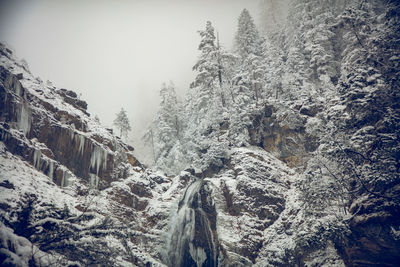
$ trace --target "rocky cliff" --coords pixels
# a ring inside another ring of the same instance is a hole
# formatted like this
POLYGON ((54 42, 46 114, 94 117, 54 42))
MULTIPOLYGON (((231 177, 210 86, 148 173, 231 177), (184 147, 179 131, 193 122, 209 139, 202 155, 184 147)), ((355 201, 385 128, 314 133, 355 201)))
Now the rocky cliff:
MULTIPOLYGON (((147 183, 154 183, 133 155, 133 148, 123 142, 88 115, 86 102, 80 99, 74 91, 54 87, 51 83, 45 83, 31 74, 27 66, 17 60, 10 49, 0 44, 0 140, 2 154, 1 159, 0 186, 1 194, 1 252, 0 260, 2 265, 21 266, 66 265, 70 264, 87 265, 98 263, 113 265, 117 262, 129 261, 133 264, 144 264, 152 257, 145 257, 131 250, 133 236, 139 236, 127 225, 134 222, 138 212, 144 210, 153 194, 147 183), (110 255, 123 255, 126 259, 110 259, 110 255), (126 252, 117 251, 122 247, 126 252), (126 177, 136 178, 136 182, 126 177)), ((161 176, 156 182, 162 183, 165 178, 161 176)))

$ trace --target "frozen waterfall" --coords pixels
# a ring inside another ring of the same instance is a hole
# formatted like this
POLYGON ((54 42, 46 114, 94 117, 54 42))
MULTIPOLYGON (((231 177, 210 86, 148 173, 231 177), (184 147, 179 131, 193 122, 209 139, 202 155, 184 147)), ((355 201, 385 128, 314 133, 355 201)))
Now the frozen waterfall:
POLYGON ((169 266, 193 266, 200 267, 217 266, 217 246, 215 242, 209 220, 206 213, 203 208, 206 203, 202 203, 202 193, 208 193, 201 189, 205 186, 203 179, 198 179, 189 185, 186 189, 184 194, 180 200, 176 211, 172 216, 170 224, 170 230, 168 238, 166 261, 169 266))

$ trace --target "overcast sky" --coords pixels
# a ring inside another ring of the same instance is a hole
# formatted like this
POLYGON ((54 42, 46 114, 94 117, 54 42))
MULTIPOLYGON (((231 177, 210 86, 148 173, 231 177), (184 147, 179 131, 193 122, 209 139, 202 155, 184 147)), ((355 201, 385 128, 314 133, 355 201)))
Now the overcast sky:
POLYGON ((231 48, 239 14, 246 7, 257 21, 258 0, 112 0, 106 1, 84 0, 56 1, 52 0, 26 1, 0 0, 0 39, 14 48, 18 57, 26 59, 34 75, 41 77, 43 81, 50 80, 57 86, 73 90, 82 94, 82 98, 88 102, 90 114, 98 114, 102 123, 107 126, 111 125, 116 113, 123 107, 127 110, 133 130, 136 134, 142 131, 145 124, 151 120, 159 101, 158 90, 163 82, 173 81, 178 87, 181 93, 186 91, 194 76, 191 69, 199 55, 197 49, 200 39, 197 31, 205 28, 205 21, 210 20, 218 31, 222 44, 227 48, 231 48))

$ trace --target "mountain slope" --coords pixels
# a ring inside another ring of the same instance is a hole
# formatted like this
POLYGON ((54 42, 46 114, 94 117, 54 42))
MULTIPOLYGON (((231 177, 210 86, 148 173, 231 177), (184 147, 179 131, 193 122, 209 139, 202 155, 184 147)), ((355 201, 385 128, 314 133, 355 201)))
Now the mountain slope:
MULTIPOLYGON (((167 105, 158 124, 160 162, 174 171, 189 166, 178 174, 170 177, 147 168, 138 162, 132 154, 133 149, 98 124, 86 111, 87 104, 72 91, 57 88, 34 77, 25 65, 14 57, 11 50, 0 44, 0 241, 0 262, 4 265, 19 266, 36 265, 85 266, 95 264, 111 266, 398 266, 400 262, 400 150, 399 37, 399 5, 394 1, 344 1, 342 5, 332 6, 330 1, 295 0, 289 12, 290 16, 284 32, 270 32, 265 41, 254 37, 255 50, 240 61, 215 44, 214 29, 208 21, 206 31, 201 31, 202 56, 198 66, 211 66, 206 72, 200 72, 190 94, 202 98, 187 101, 183 109, 179 108, 171 85, 172 108, 167 105), (232 69, 222 68, 228 60, 234 60, 232 69), (265 50, 259 54, 259 41, 264 41, 265 50), (214 100, 211 110, 206 104, 214 100), (179 119, 185 107, 187 114, 179 119)), ((251 23, 252 32, 256 33, 255 25, 251 23)), ((248 12, 243 12, 251 22, 248 12)))

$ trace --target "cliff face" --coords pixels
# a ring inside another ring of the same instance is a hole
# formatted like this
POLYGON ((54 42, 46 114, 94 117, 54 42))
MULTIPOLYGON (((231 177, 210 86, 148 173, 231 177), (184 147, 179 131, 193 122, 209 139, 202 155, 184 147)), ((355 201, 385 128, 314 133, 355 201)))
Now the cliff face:
POLYGON ((64 184, 68 183, 66 175, 74 175, 82 178, 103 189, 113 181, 117 164, 115 159, 118 151, 132 158, 131 153, 133 149, 124 144, 117 138, 98 125, 95 121, 91 119, 86 111, 87 104, 78 98, 75 92, 64 89, 58 89, 50 85, 45 85, 32 76, 24 67, 13 62, 12 56, 3 48, 2 58, 3 62, 0 67, 1 89, 0 93, 2 101, 0 108, 1 133, 2 139, 11 152, 18 154, 31 163, 38 169, 56 181, 59 186, 64 179, 64 184), (19 130, 21 134, 14 135, 13 130, 19 130))
POLYGON ((399 150, 399 93, 394 87, 377 89, 360 94, 351 91, 345 92, 342 98, 323 105, 316 103, 300 106, 284 107, 279 104, 268 104, 253 115, 253 123, 249 128, 252 143, 264 149, 296 171, 298 176, 297 184, 291 186, 293 192, 289 200, 297 194, 297 209, 287 205, 279 217, 278 222, 268 229, 257 263, 276 266, 284 266, 288 264, 313 266, 320 264, 330 266, 344 265, 349 266, 396 266, 400 263, 399 212, 400 203, 399 150), (274 253, 269 250, 281 237, 287 244, 278 244, 274 253), (291 235, 281 234, 294 229, 298 230, 291 235), (287 226, 279 225, 281 219, 287 226), (280 259, 275 261, 267 258, 280 259), (277 231, 272 234, 271 229, 277 231), (278 250, 281 254, 276 256, 278 250))
MULTIPOLYGON (((11 50, 0 44, 0 125, 1 163, 0 180, 1 224, 1 246, 0 261, 2 265, 20 266, 33 265, 66 265, 73 262, 85 265, 99 263, 115 265, 110 255, 120 255, 125 258, 118 261, 142 264, 151 261, 151 257, 142 257, 140 249, 132 253, 134 230, 127 226, 130 230, 121 231, 122 225, 128 225, 137 221, 138 212, 143 211, 153 194, 147 183, 155 183, 148 175, 133 155, 133 148, 127 145, 90 117, 86 110, 87 104, 72 91, 55 87, 36 78, 29 72, 28 68, 17 60, 11 50), (117 250, 117 246, 124 247, 123 252, 117 250), (108 239, 117 240, 109 243, 108 239)), ((162 184, 165 178, 160 176, 155 180, 162 184)), ((135 227, 141 228, 141 223, 135 223, 135 227)))

